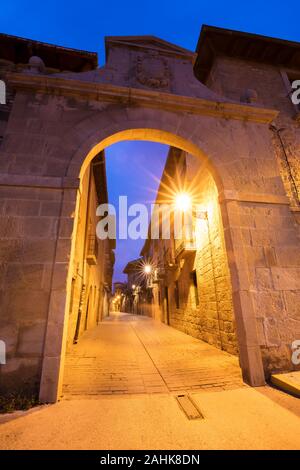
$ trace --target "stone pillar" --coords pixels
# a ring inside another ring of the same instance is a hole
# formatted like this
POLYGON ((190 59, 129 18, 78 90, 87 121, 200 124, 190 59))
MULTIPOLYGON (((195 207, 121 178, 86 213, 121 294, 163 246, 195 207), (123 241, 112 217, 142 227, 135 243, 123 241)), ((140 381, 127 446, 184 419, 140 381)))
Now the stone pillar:
POLYGON ((221 195, 221 206, 224 222, 224 231, 232 280, 233 296, 239 343, 241 364, 245 381, 252 385, 262 385, 272 372, 288 370, 292 370, 290 346, 300 333, 300 325, 287 302, 288 298, 293 297, 295 302, 299 301, 300 277, 300 267, 299 244, 292 214, 286 196, 266 195, 252 195, 225 191, 226 194, 221 195))
POLYGON ((238 215, 239 211, 238 202, 220 198, 220 206, 223 220, 224 230, 224 235, 232 284, 232 293, 237 332, 239 351, 239 358, 244 380, 250 385, 255 386, 261 386, 265 384, 265 378, 256 328, 256 322, 252 302, 250 297, 251 287, 247 262, 244 240, 240 231, 238 215))
POLYGON ((53 274, 50 295, 47 325, 45 338, 40 391, 40 402, 55 402, 60 396, 62 384, 68 322, 68 313, 66 309, 69 304, 71 289, 71 272, 69 272, 70 261, 72 258, 72 235, 74 228, 74 218, 76 211, 76 189, 72 188, 65 188, 63 193, 58 231, 56 250, 53 268, 53 274))
POLYGON ((57 396, 56 385, 51 388, 52 383, 57 381, 58 372, 60 368, 60 356, 62 349, 62 324, 64 320, 64 308, 66 300, 67 279, 76 197, 77 180, 65 178, 13 175, 0 175, 0 244, 1 260, 0 283, 1 292, 0 299, 1 316, 0 321, 0 337, 7 343, 7 364, 1 367, 1 391, 11 390, 35 394, 39 391, 41 376, 42 382, 41 395, 42 401, 55 401, 57 396), (51 380, 45 378, 51 369, 51 380))

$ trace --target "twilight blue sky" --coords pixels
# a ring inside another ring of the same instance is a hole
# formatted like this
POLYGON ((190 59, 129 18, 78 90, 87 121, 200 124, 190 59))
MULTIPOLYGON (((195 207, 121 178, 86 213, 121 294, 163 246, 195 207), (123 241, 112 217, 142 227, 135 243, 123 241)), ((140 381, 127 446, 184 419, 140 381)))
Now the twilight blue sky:
POLYGON ((0 31, 3 32, 70 47, 89 50, 98 52, 100 64, 104 59, 104 47, 103 36, 108 35, 135 35, 152 34, 190 49, 194 50, 197 42, 201 25, 206 24, 295 40, 300 40, 299 17, 297 9, 297 2, 286 3, 281 0, 254 0, 247 2, 232 0, 216 0, 212 1, 194 0, 146 0, 86 0, 82 2, 66 0, 0 0, 0 31))
MULTIPOLYGON (((168 150, 168 146, 156 143, 139 141, 135 142, 125 141, 127 142, 118 143, 106 149, 106 161, 109 202, 114 205, 118 212, 118 200, 120 195, 126 195, 128 199, 128 206, 137 203, 142 203, 147 205, 150 218, 151 202, 155 201, 156 193, 164 166, 168 150)), ((117 240, 116 259, 114 276, 114 280, 126 280, 126 276, 122 272, 128 261, 138 257, 145 240, 131 240, 117 240)), ((128 218, 129 222, 133 218, 128 218)))
MULTIPOLYGON (((287 3, 277 0, 254 0, 247 2, 232 0, 205 1, 201 0, 147 0, 86 0, 82 2, 66 0, 0 0, 0 32, 6 33, 69 47, 98 52, 100 65, 104 62, 104 35, 154 35, 192 50, 196 47, 201 25, 206 24, 277 37, 291 40, 300 41, 299 15, 297 9, 297 3, 287 3)), ((157 185, 154 179, 149 176, 149 172, 160 177, 168 148, 153 143, 125 142, 107 149, 108 186, 111 202, 116 202, 119 194, 127 194, 132 202, 149 201, 157 185)), ((119 242, 117 250, 117 259, 115 279, 122 279, 121 272, 127 261, 137 256, 143 242, 119 242)))

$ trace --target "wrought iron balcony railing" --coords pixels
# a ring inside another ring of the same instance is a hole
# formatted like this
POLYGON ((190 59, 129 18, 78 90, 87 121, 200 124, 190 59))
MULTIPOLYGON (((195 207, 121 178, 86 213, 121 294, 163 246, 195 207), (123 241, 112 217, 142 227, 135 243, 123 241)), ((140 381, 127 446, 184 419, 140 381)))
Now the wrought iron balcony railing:
POLYGON ((88 264, 91 265, 95 265, 97 264, 98 252, 98 240, 96 236, 89 236, 88 243, 86 259, 88 264))
POLYGON ((185 257, 191 254, 196 252, 196 244, 194 239, 188 239, 184 240, 178 240, 178 241, 175 245, 175 258, 177 259, 183 257, 185 257))

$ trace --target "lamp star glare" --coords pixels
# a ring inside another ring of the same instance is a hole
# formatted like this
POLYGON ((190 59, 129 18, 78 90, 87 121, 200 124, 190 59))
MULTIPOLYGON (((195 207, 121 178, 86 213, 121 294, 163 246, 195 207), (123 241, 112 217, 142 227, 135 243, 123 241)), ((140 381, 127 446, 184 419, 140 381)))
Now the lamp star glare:
POLYGON ((147 274, 147 275, 151 274, 152 270, 152 266, 149 264, 145 264, 144 269, 145 274, 147 274))
POLYGON ((182 212, 186 212, 191 209, 192 203, 192 201, 190 196, 188 193, 182 192, 183 193, 178 193, 175 198, 175 208, 180 211, 182 212))

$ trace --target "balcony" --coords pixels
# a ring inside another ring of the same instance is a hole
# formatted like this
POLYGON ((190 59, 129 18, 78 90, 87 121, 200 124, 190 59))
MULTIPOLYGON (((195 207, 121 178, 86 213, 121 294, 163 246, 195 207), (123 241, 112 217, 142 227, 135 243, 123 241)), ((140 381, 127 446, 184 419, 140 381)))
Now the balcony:
POLYGON ((162 268, 157 268, 159 269, 155 269, 154 272, 152 280, 153 285, 154 284, 158 284, 164 281, 166 276, 166 273, 164 269, 162 268))
POLYGON ((176 260, 180 258, 184 258, 196 252, 196 244, 194 239, 188 239, 186 240, 175 240, 175 256, 176 260))
POLYGON ((89 236, 88 243, 87 253, 86 256, 86 260, 89 265, 95 265, 97 264, 98 252, 98 240, 96 236, 89 236))

